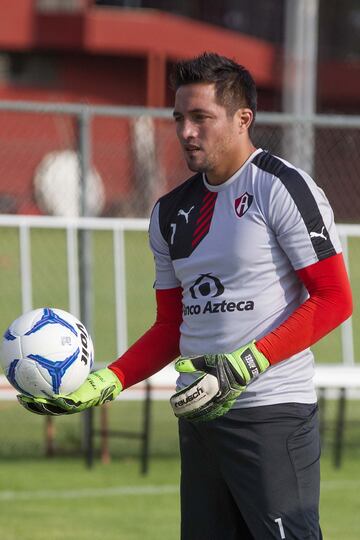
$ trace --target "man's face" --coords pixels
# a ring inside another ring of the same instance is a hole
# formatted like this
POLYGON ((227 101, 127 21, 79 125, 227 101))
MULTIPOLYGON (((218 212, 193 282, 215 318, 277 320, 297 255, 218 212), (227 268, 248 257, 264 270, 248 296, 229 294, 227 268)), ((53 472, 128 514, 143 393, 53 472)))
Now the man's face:
POLYGON ((195 172, 206 172, 209 180, 214 179, 216 183, 226 180, 226 175, 235 172, 236 168, 235 162, 237 158, 240 143, 240 139, 237 117, 228 115, 226 109, 216 102, 214 85, 205 83, 183 85, 177 90, 173 115, 176 123, 176 132, 184 153, 188 167, 195 172))

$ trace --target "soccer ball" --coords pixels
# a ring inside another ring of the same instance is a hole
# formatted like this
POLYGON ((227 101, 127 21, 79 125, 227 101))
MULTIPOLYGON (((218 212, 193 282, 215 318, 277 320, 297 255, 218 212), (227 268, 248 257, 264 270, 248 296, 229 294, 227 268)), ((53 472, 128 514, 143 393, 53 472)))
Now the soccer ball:
POLYGON ((31 311, 22 315, 11 324, 3 336, 1 355, 1 362, 8 380, 20 393, 36 397, 51 397, 58 393, 67 394, 74 391, 84 382, 90 371, 93 364, 94 354, 92 340, 83 324, 75 317, 68 312, 58 309, 45 307, 31 311))

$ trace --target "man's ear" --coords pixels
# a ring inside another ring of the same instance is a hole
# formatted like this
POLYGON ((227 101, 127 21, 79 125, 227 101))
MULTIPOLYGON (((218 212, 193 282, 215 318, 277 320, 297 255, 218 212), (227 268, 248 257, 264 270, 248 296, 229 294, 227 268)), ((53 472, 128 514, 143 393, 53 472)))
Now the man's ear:
POLYGON ((238 126, 239 130, 240 135, 246 131, 248 131, 252 123, 254 116, 252 111, 248 108, 240 108, 235 113, 238 126))

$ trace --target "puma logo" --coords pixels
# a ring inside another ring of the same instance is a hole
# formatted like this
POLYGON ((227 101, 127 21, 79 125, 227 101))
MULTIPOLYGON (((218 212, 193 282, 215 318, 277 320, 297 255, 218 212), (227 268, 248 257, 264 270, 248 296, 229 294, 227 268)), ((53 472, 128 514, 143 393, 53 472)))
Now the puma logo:
POLYGON ((323 233, 325 226, 323 226, 320 233, 314 232, 310 232, 310 237, 313 238, 320 237, 324 239, 325 240, 327 240, 327 238, 323 233))
POLYGON ((179 210, 177 215, 180 216, 184 216, 187 225, 189 221, 189 216, 190 212, 194 209, 194 206, 193 206, 186 212, 185 210, 181 209, 179 210))

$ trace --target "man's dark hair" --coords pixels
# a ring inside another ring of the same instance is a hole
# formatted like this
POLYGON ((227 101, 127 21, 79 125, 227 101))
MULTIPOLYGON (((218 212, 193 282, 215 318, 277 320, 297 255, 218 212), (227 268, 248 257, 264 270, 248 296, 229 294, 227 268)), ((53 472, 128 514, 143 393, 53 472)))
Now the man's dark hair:
POLYGON ((239 108, 246 107, 251 109, 255 118, 257 103, 257 95, 255 82, 247 69, 229 58, 210 52, 204 52, 203 54, 190 60, 185 60, 177 63, 174 67, 170 80, 172 87, 175 91, 181 86, 194 83, 213 83, 215 86, 215 92, 217 103, 225 107, 229 115, 233 115, 239 108))

